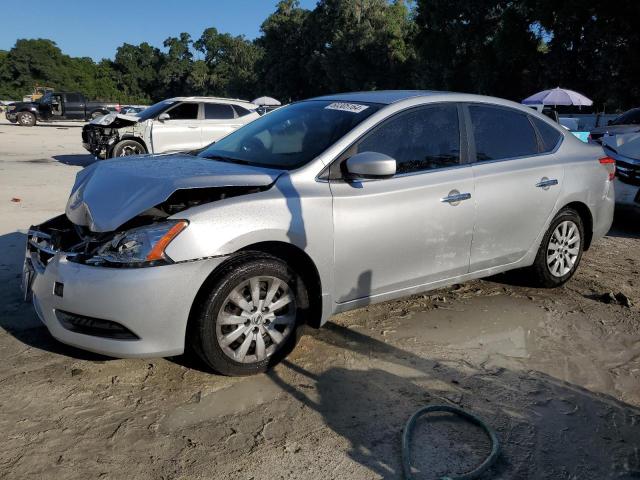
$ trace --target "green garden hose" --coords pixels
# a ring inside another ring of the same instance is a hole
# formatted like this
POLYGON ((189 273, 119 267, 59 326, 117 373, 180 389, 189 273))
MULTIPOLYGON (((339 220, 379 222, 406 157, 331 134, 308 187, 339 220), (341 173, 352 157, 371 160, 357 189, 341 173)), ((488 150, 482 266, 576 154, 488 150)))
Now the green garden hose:
POLYGON ((460 408, 448 405, 432 405, 421 408, 410 417, 405 426, 402 439, 402 464, 405 480, 415 480, 411 473, 411 459, 410 440, 413 428, 417 418, 424 414, 432 412, 446 412, 455 414, 482 428, 491 440, 491 452, 481 464, 473 470, 456 476, 446 475, 439 480, 469 480, 476 479, 488 469, 496 460, 498 456, 500 445, 496 433, 482 420, 476 416, 460 408))

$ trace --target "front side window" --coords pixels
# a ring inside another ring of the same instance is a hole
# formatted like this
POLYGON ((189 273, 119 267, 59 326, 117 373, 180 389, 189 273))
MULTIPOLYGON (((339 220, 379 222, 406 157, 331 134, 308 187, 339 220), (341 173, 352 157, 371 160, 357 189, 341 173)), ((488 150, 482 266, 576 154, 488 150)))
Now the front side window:
POLYGON ((197 103, 182 103, 166 112, 169 114, 171 120, 196 120, 198 116, 198 112, 199 106, 197 103))
POLYGON ((220 120, 231 119, 235 118, 234 110, 231 105, 226 104, 206 103, 204 104, 205 112, 205 119, 210 120, 220 120))
POLYGON ((470 105, 469 110, 476 150, 476 158, 478 162, 535 155, 539 154, 537 138, 534 129, 525 113, 501 107, 470 105))
POLYGON ((377 104, 358 102, 338 102, 319 100, 310 100, 289 105, 274 111, 247 124, 204 149, 198 156, 215 160, 281 169, 293 169, 305 165, 327 149, 365 119, 380 108, 377 104))
POLYGON ((417 108, 399 114, 383 123, 357 144, 356 150, 349 153, 372 152, 383 153, 395 159, 397 163, 397 174, 410 173, 460 165, 460 134, 457 107, 453 104, 442 104, 417 108))

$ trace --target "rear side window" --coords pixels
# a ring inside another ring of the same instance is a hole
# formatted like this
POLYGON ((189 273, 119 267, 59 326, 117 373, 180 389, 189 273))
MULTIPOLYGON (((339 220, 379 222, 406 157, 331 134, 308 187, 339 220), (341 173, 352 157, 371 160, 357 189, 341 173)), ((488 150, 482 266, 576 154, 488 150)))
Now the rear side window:
POLYGON ((237 116, 240 117, 247 115, 251 113, 251 111, 243 107, 237 105, 233 105, 233 107, 235 111, 237 116))
POLYGON ((542 141, 542 146, 540 153, 547 153, 555 149, 562 136, 556 129, 539 119, 534 117, 530 117, 539 133, 542 141))
POLYGON ((535 132, 526 114, 506 108, 470 105, 469 109, 476 149, 476 158, 478 162, 534 155, 538 154, 538 144, 535 132))
POLYGON ((397 174, 408 173, 430 170, 458 165, 460 161, 460 138, 457 108, 454 104, 445 104, 417 108, 397 115, 384 123, 357 144, 357 153, 369 151, 383 153, 392 157, 397 161, 397 174))
POLYGON ((214 120, 220 120, 231 119, 235 118, 234 110, 231 105, 226 104, 204 103, 205 111, 205 119, 214 120))
POLYGON ((81 103, 82 99, 82 98, 79 94, 75 93, 69 93, 67 94, 66 95, 66 101, 70 103, 81 103))
POLYGON ((198 115, 198 109, 199 107, 197 103, 182 103, 166 112, 169 114, 171 120, 193 120, 197 119, 198 115))

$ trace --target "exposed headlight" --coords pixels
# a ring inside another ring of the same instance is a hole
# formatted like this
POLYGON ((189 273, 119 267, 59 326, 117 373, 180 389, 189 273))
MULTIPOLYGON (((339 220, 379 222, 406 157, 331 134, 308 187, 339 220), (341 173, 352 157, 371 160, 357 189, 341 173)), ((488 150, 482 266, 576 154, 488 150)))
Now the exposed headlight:
POLYGON ((152 264, 170 263, 171 259, 165 254, 165 249, 169 244, 189 223, 184 220, 159 223, 133 229, 117 235, 109 242, 101 246, 93 257, 87 260, 87 263, 108 263, 131 266, 142 266, 152 264))
POLYGON ((16 106, 15 105, 11 105, 9 106, 8 107, 8 111, 12 111, 16 109, 16 106))

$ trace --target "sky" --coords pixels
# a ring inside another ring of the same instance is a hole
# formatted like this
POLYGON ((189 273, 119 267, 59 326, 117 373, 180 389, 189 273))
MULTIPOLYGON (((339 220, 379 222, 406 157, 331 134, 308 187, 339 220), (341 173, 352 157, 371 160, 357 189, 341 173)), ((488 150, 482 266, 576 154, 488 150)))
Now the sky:
MULTIPOLYGON (((260 35, 260 26, 267 16, 275 10, 277 0, 61 0, 47 0, 11 1, 2 1, 0 32, 0 50, 10 50, 19 38, 45 38, 53 40, 69 56, 90 57, 96 60, 113 57, 118 46, 124 43, 137 44, 146 42, 161 48, 162 43, 168 36, 177 36, 181 32, 189 32, 194 39, 198 39, 204 29, 212 26, 221 31, 253 39, 260 35)), ((299 0, 303 8, 313 9, 317 0, 299 0)))

